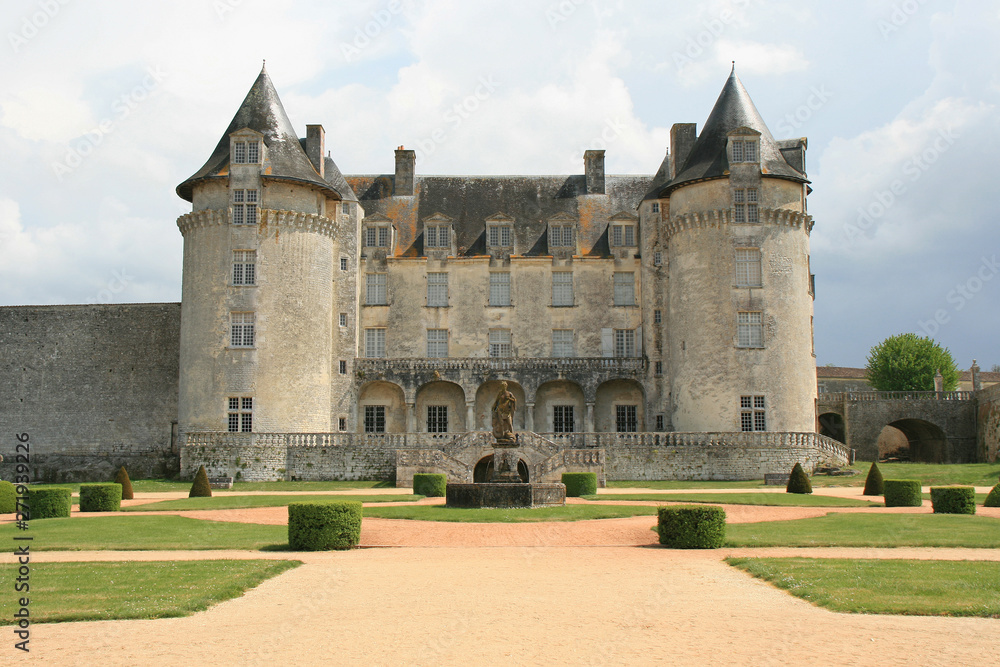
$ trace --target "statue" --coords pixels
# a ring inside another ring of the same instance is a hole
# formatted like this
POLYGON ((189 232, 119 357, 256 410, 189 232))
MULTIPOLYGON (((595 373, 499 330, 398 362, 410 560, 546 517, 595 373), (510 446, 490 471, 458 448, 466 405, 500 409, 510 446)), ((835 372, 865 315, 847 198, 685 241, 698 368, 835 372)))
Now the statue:
POLYGON ((494 439, 499 446, 515 446, 515 439, 513 429, 513 417, 516 406, 516 398, 508 389, 507 382, 501 382, 501 390, 496 398, 492 408, 492 426, 494 439))

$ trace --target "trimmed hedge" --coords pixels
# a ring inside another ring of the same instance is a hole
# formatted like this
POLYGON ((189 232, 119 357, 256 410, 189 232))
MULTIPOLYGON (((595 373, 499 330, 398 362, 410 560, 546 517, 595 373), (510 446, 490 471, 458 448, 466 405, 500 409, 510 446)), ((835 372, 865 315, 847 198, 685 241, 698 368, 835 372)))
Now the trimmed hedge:
POLYGON ((993 488, 987 496, 984 503, 984 507, 1000 507, 1000 484, 996 485, 993 488))
POLYGON ((16 489, 13 483, 6 481, 0 481, 0 514, 14 513, 16 510, 16 489))
POLYGON ((212 497, 212 491, 205 466, 203 464, 196 473, 189 493, 189 497, 212 497))
POLYGON ((597 493, 597 478, 596 473, 590 472, 577 472, 573 473, 563 473, 561 476, 561 481, 566 487, 566 497, 578 497, 588 495, 592 495, 597 493))
POLYGON ((81 512, 111 512, 120 510, 123 490, 122 485, 115 483, 96 483, 92 484, 81 484, 79 498, 79 508, 81 512))
POLYGON ((725 536, 726 514, 722 507, 710 505, 680 505, 658 507, 658 520, 657 529, 660 544, 672 548, 718 548, 723 546, 725 536))
POLYGON ((429 497, 442 497, 446 496, 447 478, 446 474, 420 473, 415 473, 413 477, 413 493, 416 495, 421 495, 429 497))
POLYGON ((884 492, 884 480, 880 470, 877 465, 877 462, 873 462, 866 478, 864 488, 863 495, 868 496, 881 496, 884 492))
POLYGON ((922 500, 921 485, 919 480, 892 479, 884 479, 884 501, 886 507, 905 506, 913 506, 918 507, 922 505, 922 500))
POLYGON ((129 500, 134 499, 134 494, 130 479, 124 466, 121 466, 115 477, 114 482, 122 486, 122 500, 129 500))
POLYGON ((930 488, 932 504, 934 513, 959 514, 976 514, 975 495, 975 489, 971 486, 942 486, 930 488))
POLYGON ((71 501, 72 491, 68 488, 58 487, 28 488, 28 515, 31 520, 36 519, 70 517, 71 501))
POLYGON ((807 494, 811 494, 813 490, 808 476, 805 472, 800 463, 796 463, 793 468, 789 476, 789 480, 786 487, 786 493, 807 494))
POLYGON ((288 541, 291 550, 302 551, 345 550, 358 545, 360 541, 362 514, 362 503, 357 501, 338 501, 336 502, 312 502, 292 503, 288 505, 288 541))

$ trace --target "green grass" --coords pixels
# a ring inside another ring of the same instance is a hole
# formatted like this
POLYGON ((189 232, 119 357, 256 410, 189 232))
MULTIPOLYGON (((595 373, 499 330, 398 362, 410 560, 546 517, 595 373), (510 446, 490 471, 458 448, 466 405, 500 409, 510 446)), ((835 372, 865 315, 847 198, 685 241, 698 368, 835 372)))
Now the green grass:
MULTIPOLYGON (((269 578, 300 565, 301 561, 241 560, 216 560, 212 561, 182 561, 49 563, 33 566, 30 576, 30 614, 32 623, 128 619, 149 619, 187 616, 225 600, 235 598, 269 578)), ((0 624, 10 625, 18 596, 10 594, 0 596, 0 624)), ((16 565, 4 564, 0 570, 12 575, 16 565)))
POLYGON ((267 495, 245 496, 221 495, 208 498, 189 498, 159 501, 125 508, 121 511, 212 510, 254 508, 261 507, 281 507, 293 502, 317 502, 358 501, 368 503, 415 501, 422 499, 423 495, 404 495, 267 495))
POLYGON ((805 494, 769 493, 685 493, 683 494, 603 494, 582 496, 587 500, 657 501, 771 506, 847 507, 864 507, 879 506, 883 504, 865 500, 805 494))
POLYGON ((777 521, 726 525, 726 546, 733 547, 946 547, 1000 548, 1000 519, 967 515, 933 514, 878 514, 830 513, 823 517, 785 521, 777 521))
POLYGON ((1000 562, 781 558, 728 558, 727 562, 796 596, 832 611, 854 613, 1000 617, 1000 562))
POLYGON ((424 506, 364 507, 363 516, 368 517, 430 521, 491 523, 508 523, 554 521, 573 521, 595 519, 618 518, 643 515, 656 516, 656 506, 572 505, 557 507, 502 509, 481 509, 451 508, 442 505, 424 506))
MULTIPOLYGON (((232 490, 222 489, 213 489, 213 494, 225 494, 235 492, 258 491, 271 491, 275 492, 284 491, 328 491, 375 488, 395 488, 395 483, 383 481, 327 481, 315 482, 299 481, 293 482, 279 481, 277 482, 235 482, 232 490)), ((191 487, 192 481, 176 481, 160 479, 154 480, 132 480, 133 492, 188 492, 191 487)), ((69 488, 75 493, 79 492, 80 483, 59 483, 57 484, 37 484, 32 486, 42 487, 55 486, 69 488)))
POLYGON ((203 550, 228 549, 255 550, 265 549, 276 550, 287 548, 287 526, 208 521, 176 516, 123 516, 83 517, 31 520, 29 532, 16 531, 14 524, 0 525, 0 543, 13 544, 12 538, 15 534, 32 536, 31 551, 78 550, 203 550))

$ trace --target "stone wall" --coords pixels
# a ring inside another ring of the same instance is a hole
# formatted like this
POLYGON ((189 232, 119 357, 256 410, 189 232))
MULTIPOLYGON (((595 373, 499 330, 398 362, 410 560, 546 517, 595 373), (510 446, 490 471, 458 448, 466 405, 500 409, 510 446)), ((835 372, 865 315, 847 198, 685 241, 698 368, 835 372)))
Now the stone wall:
POLYGON ((124 464, 132 478, 164 477, 176 473, 178 457, 171 440, 177 413, 180 305, 176 303, 155 304, 0 307, 0 454, 5 458, 0 467, 0 478, 12 479, 16 433, 30 434, 31 478, 36 481, 109 481, 118 467, 124 464))
POLYGON ((978 417, 977 447, 980 461, 987 462, 996 462, 1000 453, 1000 384, 977 392, 978 406, 978 417))

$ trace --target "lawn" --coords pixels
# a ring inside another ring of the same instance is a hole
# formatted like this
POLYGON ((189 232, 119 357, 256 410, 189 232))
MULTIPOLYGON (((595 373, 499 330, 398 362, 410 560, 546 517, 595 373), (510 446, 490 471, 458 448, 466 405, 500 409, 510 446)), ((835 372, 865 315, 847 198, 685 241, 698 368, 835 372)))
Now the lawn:
POLYGON ((834 512, 817 518, 726 525, 726 546, 733 547, 946 547, 1000 548, 1000 519, 978 516, 943 514, 863 514, 834 512))
POLYGON ((838 612, 888 614, 1000 617, 1000 562, 841 559, 779 558, 727 558, 728 563, 816 605, 838 612))
MULTIPOLYGON (((99 562, 49 563, 33 566, 30 575, 31 623, 127 619, 149 619, 186 616, 205 609, 219 602, 238 597, 268 579, 302 563, 289 560, 215 560, 207 561, 99 562)), ((12 594, 0 596, 0 624, 10 624, 18 597, 12 594)), ((12 573, 16 565, 12 563, 0 566, 0 571, 12 573)))
POLYGON ((644 515, 655 516, 657 508, 652 506, 640 506, 598 505, 570 505, 558 507, 499 509, 494 508, 482 509, 450 508, 442 505, 422 506, 364 507, 363 512, 364 517, 434 521, 486 523, 508 523, 554 521, 574 521, 596 519, 619 518, 644 515))
POLYGON ((882 506, 881 502, 857 499, 805 494, 771 493, 694 493, 672 494, 640 494, 603 494, 582 496, 587 500, 606 501, 610 500, 633 501, 656 501, 771 506, 839 507, 863 507, 882 506))
MULTIPOLYGON (((232 490, 213 488, 213 494, 225 494, 235 492, 260 491, 285 492, 290 491, 329 491, 376 488, 395 488, 395 483, 383 481, 278 481, 276 482, 235 482, 232 490)), ((192 481, 176 481, 158 479, 154 480, 131 480, 134 492, 189 492, 192 485, 192 481)), ((34 487, 61 487, 70 488, 78 494, 80 483, 59 483, 57 484, 35 484, 34 487)))
POLYGON ((358 501, 368 503, 416 501, 424 498, 424 496, 412 494, 406 495, 270 495, 238 496, 231 495, 166 500, 123 508, 123 511, 212 510, 286 506, 293 502, 321 502, 358 501))

